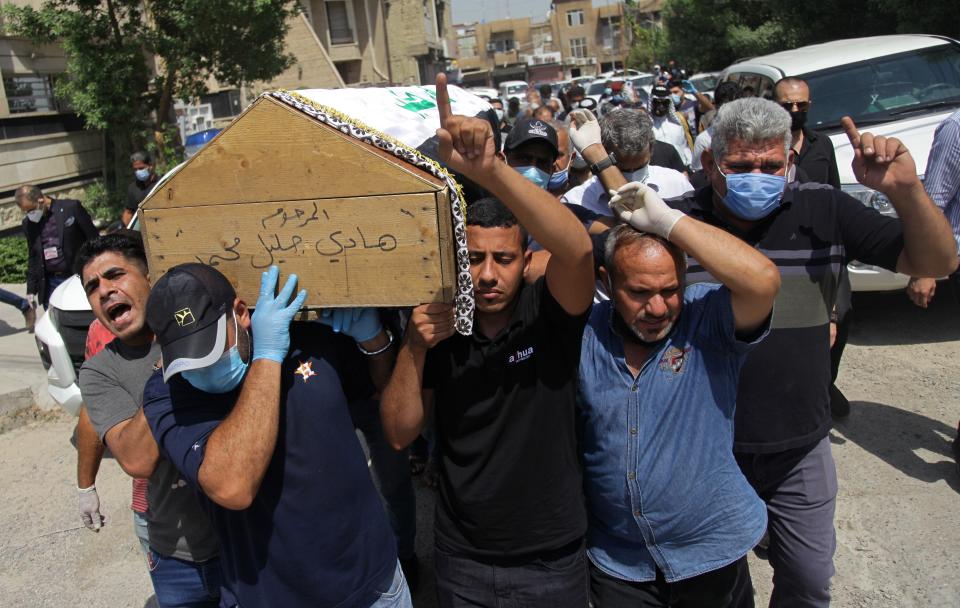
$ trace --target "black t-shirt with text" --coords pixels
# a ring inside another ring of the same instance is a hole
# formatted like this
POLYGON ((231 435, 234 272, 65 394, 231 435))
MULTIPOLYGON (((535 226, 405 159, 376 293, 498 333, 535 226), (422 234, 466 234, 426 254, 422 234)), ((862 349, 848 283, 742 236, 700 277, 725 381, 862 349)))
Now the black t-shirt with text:
POLYGON ((533 556, 565 547, 583 537, 586 525, 575 417, 576 383, 582 337, 587 315, 571 316, 555 301, 542 278, 534 284, 523 287, 509 325, 492 340, 476 333, 469 337, 456 334, 428 351, 424 375, 424 388, 434 390, 436 427, 440 449, 440 495, 436 516, 436 536, 438 545, 465 555, 484 558, 533 556))

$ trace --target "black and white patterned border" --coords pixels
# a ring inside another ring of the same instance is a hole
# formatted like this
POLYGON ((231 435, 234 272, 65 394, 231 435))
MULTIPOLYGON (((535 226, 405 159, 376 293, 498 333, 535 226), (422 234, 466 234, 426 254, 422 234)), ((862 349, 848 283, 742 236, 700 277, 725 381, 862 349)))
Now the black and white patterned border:
POLYGON ((461 187, 443 167, 411 147, 352 118, 335 109, 314 102, 294 92, 281 90, 264 93, 343 133, 390 153, 400 159, 430 173, 446 182, 450 190, 454 235, 456 244, 457 290, 455 301, 457 333, 471 336, 473 327, 473 314, 475 305, 467 246, 465 214, 466 206, 461 187))

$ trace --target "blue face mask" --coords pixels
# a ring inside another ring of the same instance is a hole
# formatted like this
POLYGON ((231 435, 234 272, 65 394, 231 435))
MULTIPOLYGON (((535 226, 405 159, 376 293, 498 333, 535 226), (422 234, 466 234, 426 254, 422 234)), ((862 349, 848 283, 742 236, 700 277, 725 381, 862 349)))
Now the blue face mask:
POLYGON ((555 172, 550 176, 547 188, 549 190, 557 190, 563 187, 568 182, 568 169, 565 168, 561 171, 555 172))
POLYGON ((229 349, 213 364, 204 368, 182 371, 181 375, 186 381, 199 390, 207 393, 218 394, 230 392, 238 386, 244 377, 249 364, 243 361, 236 345, 229 349))
POLYGON ((517 171, 524 177, 542 189, 546 188, 550 180, 550 175, 537 167, 533 166, 520 166, 513 168, 517 171))
POLYGON ((146 168, 142 169, 139 169, 134 172, 136 179, 144 182, 148 180, 150 176, 150 169, 146 168))
POLYGON ((726 180, 727 192, 723 200, 729 211, 739 218, 747 220, 759 220, 769 215, 779 206, 786 183, 786 177, 759 173, 746 173, 724 174, 720 171, 726 180))
POLYGON ((671 94, 670 98, 675 107, 679 107, 681 104, 682 100, 680 96, 680 95, 675 94, 671 94))

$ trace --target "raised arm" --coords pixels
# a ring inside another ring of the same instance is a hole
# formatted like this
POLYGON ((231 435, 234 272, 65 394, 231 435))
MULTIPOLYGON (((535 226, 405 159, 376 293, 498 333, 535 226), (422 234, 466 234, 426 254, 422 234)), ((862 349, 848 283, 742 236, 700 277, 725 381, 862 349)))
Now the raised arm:
POLYGON ((593 281, 592 250, 588 235, 574 215, 549 193, 535 186, 510 167, 496 155, 492 130, 488 121, 452 114, 444 74, 439 74, 436 81, 437 99, 441 128, 437 131, 441 161, 453 170, 465 175, 489 191, 509 208, 532 237, 552 254, 546 273, 546 281, 552 295, 568 314, 581 314, 591 305, 593 281))
POLYGON ((229 509, 245 509, 251 504, 257 493, 275 448, 279 422, 281 364, 289 347, 289 325, 306 297, 306 291, 301 291, 291 303, 297 280, 296 275, 290 275, 283 289, 274 297, 279 274, 278 268, 273 266, 262 276, 260 293, 252 320, 253 346, 253 359, 245 377, 237 402, 229 414, 210 435, 206 443, 203 460, 198 472, 198 481, 204 492, 215 502, 229 509))
POLYGON ((385 436, 389 444, 397 450, 403 449, 417 438, 429 416, 433 403, 433 392, 422 388, 426 355, 428 350, 453 334, 455 326, 453 305, 438 303, 417 306, 412 313, 403 343, 397 356, 394 370, 381 398, 381 420, 385 436))
POLYGON ((957 267, 957 246, 949 222, 928 196, 916 173, 916 165, 907 148, 897 139, 859 132, 850 117, 843 117, 842 122, 854 153, 852 169, 859 182, 886 195, 890 200, 899 217, 903 231, 904 246, 897 263, 897 271, 914 277, 940 277, 952 273, 957 267))
POLYGON ((765 256, 735 236, 696 220, 668 207, 653 190, 637 182, 633 182, 612 193, 610 205, 620 218, 638 230, 663 236, 680 247, 730 290, 736 331, 740 333, 749 333, 760 327, 770 314, 780 286, 780 277, 776 266, 765 256))

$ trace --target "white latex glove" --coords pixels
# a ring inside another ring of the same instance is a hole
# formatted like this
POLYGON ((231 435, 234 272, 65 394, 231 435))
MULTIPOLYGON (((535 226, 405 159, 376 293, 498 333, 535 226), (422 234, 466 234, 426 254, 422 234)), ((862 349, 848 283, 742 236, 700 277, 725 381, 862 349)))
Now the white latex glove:
POLYGON ((100 504, 95 485, 84 489, 78 488, 78 494, 79 508, 83 524, 89 529, 98 533, 105 519, 100 512, 100 504))
POLYGON ((686 216, 681 211, 670 208, 652 189, 639 182, 629 182, 616 191, 610 190, 611 199, 609 205, 616 217, 640 231, 655 234, 667 239, 677 221, 686 216))
POLYGON ((593 145, 602 145, 601 140, 601 131, 599 123, 594 114, 589 109, 577 109, 570 113, 570 124, 569 135, 577 151, 581 153, 589 147, 593 145))

